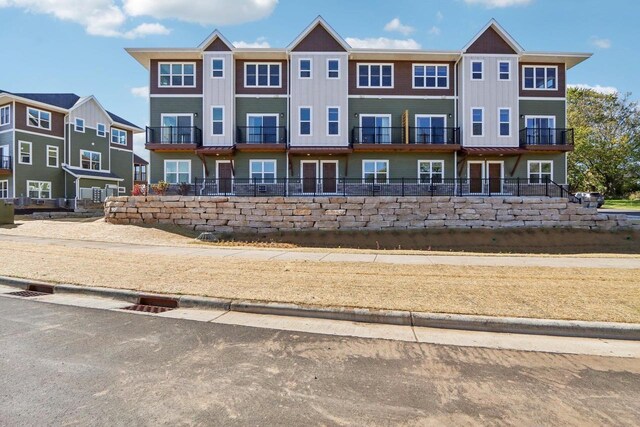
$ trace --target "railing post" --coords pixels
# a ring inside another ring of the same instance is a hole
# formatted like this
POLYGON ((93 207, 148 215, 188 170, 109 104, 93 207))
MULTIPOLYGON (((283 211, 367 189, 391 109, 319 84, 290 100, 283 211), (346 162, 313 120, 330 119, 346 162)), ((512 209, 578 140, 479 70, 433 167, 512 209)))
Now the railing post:
POLYGON ((405 179, 406 178, 402 177, 401 184, 401 192, 403 198, 405 195, 405 179))
POLYGON ((549 177, 545 176, 545 196, 548 197, 549 197, 549 177))
POLYGON ((257 197, 257 180, 255 177, 253 180, 254 197, 257 197))
POLYGON ((346 178, 342 178, 343 196, 343 197, 346 196, 346 178))
POLYGON ((520 177, 517 177, 517 195, 519 198, 520 194, 520 177))

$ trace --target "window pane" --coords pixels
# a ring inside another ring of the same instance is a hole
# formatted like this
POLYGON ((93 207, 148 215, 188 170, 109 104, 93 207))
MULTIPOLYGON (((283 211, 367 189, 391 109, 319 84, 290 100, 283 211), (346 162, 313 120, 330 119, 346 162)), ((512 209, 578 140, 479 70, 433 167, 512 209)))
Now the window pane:
POLYGON ((339 133, 339 126, 337 122, 330 122, 328 131, 329 135, 338 135, 339 133))
POLYGON ((179 173, 188 173, 189 169, 189 162, 181 161, 182 162, 177 162, 177 169, 179 173))
POLYGON ((482 110, 480 109, 473 109, 473 120, 474 122, 478 122, 482 121, 482 110))
POLYGON ((482 124, 480 123, 474 123, 473 126, 473 135, 482 135, 482 124))
POLYGON ((546 87, 550 89, 555 89, 556 87, 556 73, 555 68, 547 68, 547 78, 546 87))
POLYGON ((166 162, 165 165, 165 169, 167 173, 175 173, 177 170, 177 163, 175 162, 166 162))
POLYGON ((172 64, 171 66, 171 70, 172 74, 182 74, 182 65, 180 64, 172 64))
POLYGON ((300 116, 301 120, 306 121, 310 120, 310 109, 308 108, 301 108, 300 111, 300 116))
POLYGON ((169 74, 170 72, 170 65, 168 64, 161 64, 160 67, 160 74, 169 74))
POLYGON ((181 86, 182 84, 182 77, 180 76, 173 76, 171 80, 171 85, 176 86, 181 86))
POLYGON ((368 66, 364 65, 360 65, 358 73, 359 77, 359 85, 362 86, 368 86, 368 66))
POLYGON ((434 66, 427 66, 426 69, 426 74, 427 76, 431 76, 435 77, 436 73, 436 67, 434 66))
POLYGON ((190 75, 194 74, 194 68, 193 64, 184 64, 183 71, 184 69, 183 73, 186 75, 190 75))
POLYGON ((500 126, 500 135, 503 136, 508 136, 510 132, 509 129, 509 124, 507 123, 501 123, 500 126))
POLYGON ((447 77, 448 73, 448 67, 446 66, 438 66, 437 69, 437 75, 440 77, 447 77))
POLYGON ((216 108, 218 107, 214 108, 213 109, 213 120, 216 121, 222 121, 223 119, 223 109, 221 108, 216 108))
POLYGON ((551 163, 546 163, 546 162, 541 164, 541 172, 543 173, 550 174, 551 172, 551 163))
POLYGON ((375 166, 374 162, 367 161, 363 163, 363 168, 365 173, 373 173, 375 170, 375 166))
POLYGON ((536 68, 535 71, 535 84, 536 88, 540 89, 544 89, 545 87, 545 69, 543 68, 536 68))
POLYGON ((251 170, 252 174, 262 173, 263 163, 264 162, 252 162, 251 166, 251 170))
POLYGON ((311 131, 310 130, 310 123, 308 122, 302 122, 300 125, 300 133, 303 135, 310 135, 311 131))
POLYGON ((338 119, 338 109, 336 108, 329 108, 328 111, 328 116, 330 121, 337 121, 338 119))
POLYGON ((194 77, 192 76, 185 76, 183 79, 184 85, 187 86, 193 86, 194 84, 194 77))
POLYGON ((509 110, 507 109, 501 109, 500 112, 500 121, 503 122, 508 122, 509 120, 509 110))
POLYGON ((431 164, 428 162, 421 162, 419 166, 419 169, 420 173, 430 173, 431 171, 431 164))
POLYGON ((414 66, 414 75, 417 76, 424 76, 424 73, 425 71, 423 66, 414 66))

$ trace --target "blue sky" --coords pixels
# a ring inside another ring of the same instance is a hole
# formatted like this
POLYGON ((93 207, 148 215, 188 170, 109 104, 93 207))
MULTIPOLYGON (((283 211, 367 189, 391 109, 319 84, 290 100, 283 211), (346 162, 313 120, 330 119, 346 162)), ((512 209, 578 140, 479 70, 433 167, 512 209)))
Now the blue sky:
POLYGON ((608 0, 605 8, 601 0, 389 0, 373 1, 351 0, 185 0, 0 0, 0 52, 4 61, 0 75, 0 89, 19 92, 74 92, 80 95, 96 95, 106 108, 142 126, 148 122, 148 102, 143 95, 148 78, 146 70, 124 51, 124 47, 195 47, 217 27, 233 43, 278 47, 285 47, 318 15, 322 15, 335 30, 354 46, 398 47, 449 50, 460 49, 493 17, 527 50, 545 51, 594 52, 593 57, 569 71, 567 82, 623 92, 633 92, 632 99, 640 99, 640 63, 637 46, 640 3, 636 0, 608 0))

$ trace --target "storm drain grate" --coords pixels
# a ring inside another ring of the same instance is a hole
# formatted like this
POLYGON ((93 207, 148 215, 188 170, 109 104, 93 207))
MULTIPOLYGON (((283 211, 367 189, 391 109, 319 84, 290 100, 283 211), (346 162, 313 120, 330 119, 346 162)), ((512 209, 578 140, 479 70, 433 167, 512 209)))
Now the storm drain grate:
POLYGON ((172 310, 175 308, 151 305, 137 304, 132 305, 121 309, 126 310, 135 311, 156 314, 161 313, 172 310))
POLYGON ((6 295, 16 296, 21 297, 35 297, 47 295, 51 295, 50 293, 38 292, 37 291, 23 290, 24 291, 19 291, 7 293, 6 295))

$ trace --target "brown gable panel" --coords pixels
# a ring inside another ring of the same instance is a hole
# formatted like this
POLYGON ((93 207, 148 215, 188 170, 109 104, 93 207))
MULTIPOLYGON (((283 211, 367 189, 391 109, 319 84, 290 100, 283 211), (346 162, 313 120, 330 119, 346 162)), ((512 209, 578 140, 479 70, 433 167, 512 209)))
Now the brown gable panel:
POLYGON ((15 128, 18 130, 23 130, 40 134, 45 135, 63 137, 64 135, 64 119, 65 115, 63 113, 51 111, 40 107, 32 107, 44 111, 50 112, 51 116, 51 130, 32 127, 27 125, 27 105, 17 102, 15 103, 15 128))
POLYGON ((229 51, 231 50, 218 36, 214 41, 209 44, 204 50, 207 51, 229 51))
POLYGON ((516 53, 510 45, 490 26, 482 35, 478 37, 475 41, 466 51, 466 53, 489 54, 514 54, 516 53))
POLYGON ((318 24, 314 29, 307 34, 307 36, 298 43, 293 50, 297 52, 345 52, 345 49, 340 44, 322 25, 318 24))

